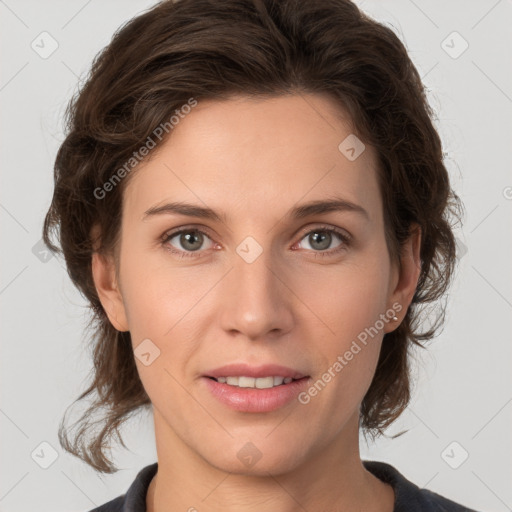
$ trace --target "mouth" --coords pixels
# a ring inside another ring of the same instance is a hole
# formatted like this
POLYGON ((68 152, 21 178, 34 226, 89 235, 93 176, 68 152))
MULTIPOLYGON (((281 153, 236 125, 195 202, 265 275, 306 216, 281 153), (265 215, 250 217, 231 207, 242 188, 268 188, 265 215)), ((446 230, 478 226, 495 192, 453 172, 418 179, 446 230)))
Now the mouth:
POLYGON ((264 389, 287 384, 295 380, 299 380, 305 377, 306 375, 297 370, 276 364, 268 364, 257 366, 251 366, 244 363, 233 363, 206 372, 203 376, 217 381, 217 382, 240 387, 248 387, 264 389))
POLYGON ((291 377, 276 376, 258 377, 258 378, 246 376, 227 376, 225 377, 207 377, 217 382, 240 388, 268 389, 289 384, 300 379, 295 379, 291 377))
POLYGON ((264 413, 274 411, 292 402, 309 384, 310 377, 297 370, 279 365, 269 364, 257 367, 252 367, 245 364, 231 364, 206 372, 203 376, 203 381, 206 385, 206 390, 224 405, 239 412, 264 413))

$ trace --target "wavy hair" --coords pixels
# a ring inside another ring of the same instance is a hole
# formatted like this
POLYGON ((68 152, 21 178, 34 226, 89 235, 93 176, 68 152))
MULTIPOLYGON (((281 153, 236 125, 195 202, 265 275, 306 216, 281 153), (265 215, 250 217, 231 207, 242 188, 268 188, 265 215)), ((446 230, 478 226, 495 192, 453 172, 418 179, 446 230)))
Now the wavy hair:
POLYGON ((440 141, 422 81, 405 48, 394 31, 370 18, 349 0, 164 0, 126 23, 113 36, 111 41, 95 58, 88 75, 66 109, 66 134, 55 159, 53 198, 44 222, 43 240, 54 253, 63 253, 70 279, 90 304, 90 345, 94 367, 89 386, 73 403, 90 398, 89 407, 74 425, 76 430, 66 427, 66 414, 59 427, 59 440, 62 447, 102 473, 112 473, 118 470, 105 454, 114 436, 125 446, 118 428, 136 411, 151 404, 137 373, 129 332, 118 332, 110 323, 97 295, 90 268, 93 251, 108 253, 116 250, 120 228, 123 189, 136 170, 119 182, 103 200, 97 192, 128 161, 154 131, 190 99, 227 99, 232 95, 267 97, 289 94, 316 93, 330 96, 349 114, 358 138, 374 147, 378 156, 378 180, 383 199, 386 239, 391 256, 399 262, 400 246, 410 235, 413 223, 421 227, 421 271, 416 292, 401 326, 384 336, 376 372, 360 407, 360 426, 366 435, 379 436, 403 412, 410 400, 410 348, 414 345, 422 347, 443 325, 445 307, 440 307, 436 320, 427 328, 422 328, 429 306, 440 304, 452 277, 456 260, 454 221, 460 221, 461 202, 451 188, 440 141), (94 241, 90 231, 96 225, 100 227, 101 238, 94 241))

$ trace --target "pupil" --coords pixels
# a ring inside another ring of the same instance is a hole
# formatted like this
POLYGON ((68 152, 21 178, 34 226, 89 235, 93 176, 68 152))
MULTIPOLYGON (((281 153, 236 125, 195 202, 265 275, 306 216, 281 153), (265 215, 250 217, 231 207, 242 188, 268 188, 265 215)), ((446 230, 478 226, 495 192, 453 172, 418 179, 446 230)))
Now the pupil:
POLYGON ((331 234, 330 233, 322 232, 325 234, 318 234, 318 232, 310 236, 314 241, 316 243, 320 242, 321 247, 317 247, 320 249, 325 249, 329 247, 331 234), (321 243, 326 241, 327 239, 327 243, 321 243))
POLYGON ((197 242, 198 237, 200 234, 196 232, 192 232, 193 234, 189 233, 182 235, 184 234, 181 235, 182 239, 182 246, 192 251, 197 250, 200 248, 201 244, 200 243, 198 247, 193 247, 194 239, 195 238, 197 242), (189 246, 192 245, 192 247, 189 246))

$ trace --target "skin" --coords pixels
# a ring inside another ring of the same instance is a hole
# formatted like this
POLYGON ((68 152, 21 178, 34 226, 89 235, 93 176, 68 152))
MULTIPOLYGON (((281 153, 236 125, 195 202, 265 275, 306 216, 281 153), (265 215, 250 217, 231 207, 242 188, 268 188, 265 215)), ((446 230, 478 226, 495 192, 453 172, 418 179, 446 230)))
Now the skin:
POLYGON ((139 375, 152 403, 159 468, 146 497, 148 511, 163 512, 167 510, 232 511, 358 510, 388 512, 393 511, 394 491, 364 468, 360 459, 358 423, 360 405, 374 374, 383 336, 398 326, 412 300, 420 270, 419 246, 420 234, 417 229, 403 248, 401 268, 390 259, 385 240, 382 201, 377 181, 375 152, 369 145, 355 161, 349 161, 337 147, 352 131, 349 120, 337 104, 324 95, 298 94, 264 99, 236 97, 226 101, 201 101, 174 129, 171 135, 146 164, 140 164, 124 190, 121 235, 117 273, 114 258, 93 254, 93 277, 102 303, 115 329, 130 332, 134 349, 147 337, 160 349, 160 355, 147 367, 136 358, 139 375), (210 395, 201 376, 205 371, 230 363, 277 363, 299 370, 316 382, 359 335, 395 304, 401 304, 398 321, 387 321, 382 330, 306 406, 295 400, 269 413, 245 413, 232 410, 210 395), (287 220, 286 213, 297 204, 338 195, 365 208, 368 217, 352 211, 330 212, 298 220, 287 220), (226 213, 226 222, 166 213, 143 218, 145 210, 172 201, 186 201, 226 213), (206 231, 203 239, 195 240, 194 252, 179 235, 163 244, 162 235, 181 225, 206 231), (348 245, 334 235, 323 251, 310 231, 326 227, 338 228, 352 237, 348 245), (264 252, 250 265, 235 250, 247 236, 254 237, 264 252), (251 468, 242 464, 236 454, 250 440, 263 455, 251 468), (165 248, 169 246, 190 256, 181 258, 165 248))

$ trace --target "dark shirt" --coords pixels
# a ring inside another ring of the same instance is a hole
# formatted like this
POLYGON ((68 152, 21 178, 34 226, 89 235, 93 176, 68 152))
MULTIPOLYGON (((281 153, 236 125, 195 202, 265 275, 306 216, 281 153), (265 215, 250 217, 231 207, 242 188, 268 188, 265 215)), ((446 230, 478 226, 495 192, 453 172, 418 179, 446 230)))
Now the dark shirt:
MULTIPOLYGON (((426 489, 421 489, 413 483, 408 480, 392 466, 384 462, 363 460, 364 467, 381 480, 393 486, 395 497, 394 512, 476 512, 475 510, 465 507, 426 489)), ((146 512, 146 496, 149 485, 158 468, 158 463, 154 463, 141 469, 126 493, 89 512, 146 512)))

